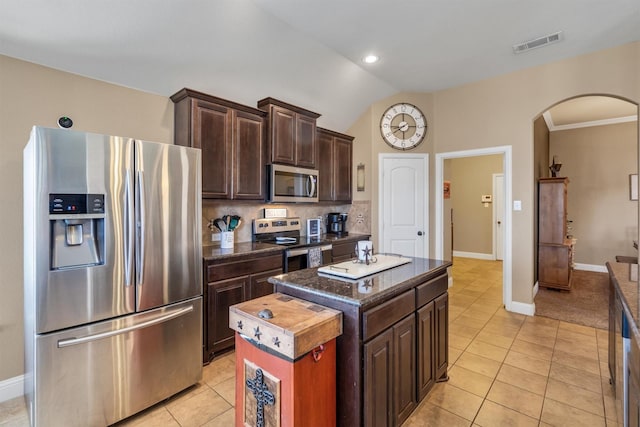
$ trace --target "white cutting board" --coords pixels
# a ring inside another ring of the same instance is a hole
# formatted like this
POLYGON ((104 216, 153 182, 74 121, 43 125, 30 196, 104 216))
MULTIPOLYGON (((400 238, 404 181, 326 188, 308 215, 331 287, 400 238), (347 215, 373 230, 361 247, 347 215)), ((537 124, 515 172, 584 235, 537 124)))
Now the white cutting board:
POLYGON ((402 257, 391 255, 375 255, 377 262, 367 265, 364 263, 355 263, 352 261, 347 261, 318 268, 318 272, 341 277, 353 279, 357 279, 408 263, 412 262, 411 258, 402 257))

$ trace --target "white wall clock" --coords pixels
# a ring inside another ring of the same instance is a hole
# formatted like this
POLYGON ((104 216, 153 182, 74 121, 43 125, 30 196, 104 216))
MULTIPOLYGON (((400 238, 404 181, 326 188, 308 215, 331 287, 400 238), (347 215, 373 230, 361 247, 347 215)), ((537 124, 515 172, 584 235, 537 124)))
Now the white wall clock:
POLYGON ((425 138, 427 130, 427 122, 423 113, 414 105, 407 103, 398 103, 388 108, 381 117, 380 126, 380 130, 383 138, 388 145, 395 149, 404 150, 412 149, 419 145, 425 138))

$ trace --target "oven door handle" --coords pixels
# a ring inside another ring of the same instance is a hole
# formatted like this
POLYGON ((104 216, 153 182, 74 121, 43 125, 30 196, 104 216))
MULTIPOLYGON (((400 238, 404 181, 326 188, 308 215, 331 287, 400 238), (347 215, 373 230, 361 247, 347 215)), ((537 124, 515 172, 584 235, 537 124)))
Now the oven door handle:
MULTIPOLYGON (((286 254, 287 258, 303 255, 307 255, 309 252, 310 247, 303 247, 305 248, 300 248, 290 249, 286 250, 286 254)), ((327 245, 320 246, 320 250, 324 252, 324 251, 328 251, 332 250, 332 245, 331 244, 327 245)))

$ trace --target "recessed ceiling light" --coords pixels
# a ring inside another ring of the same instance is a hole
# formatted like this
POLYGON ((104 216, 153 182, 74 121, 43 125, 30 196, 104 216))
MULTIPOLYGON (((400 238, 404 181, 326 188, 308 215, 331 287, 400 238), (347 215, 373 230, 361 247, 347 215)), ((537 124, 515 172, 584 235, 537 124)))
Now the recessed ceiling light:
POLYGON ((366 56, 362 59, 364 63, 371 64, 377 62, 379 59, 379 57, 375 55, 371 54, 366 56))

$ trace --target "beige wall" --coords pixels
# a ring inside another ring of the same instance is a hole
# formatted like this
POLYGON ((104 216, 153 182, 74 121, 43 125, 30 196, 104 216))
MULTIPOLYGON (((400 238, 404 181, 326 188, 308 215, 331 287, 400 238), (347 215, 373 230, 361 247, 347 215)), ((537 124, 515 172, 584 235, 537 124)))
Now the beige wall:
MULTIPOLYGON (((465 252, 474 254, 493 255, 493 203, 481 204, 481 195, 493 195, 493 174, 503 173, 503 155, 486 155, 445 160, 445 164, 449 163, 451 190, 451 209, 453 209, 453 252, 465 252)), ((444 215, 450 217, 448 209, 444 215)))
POLYGON ((637 256, 637 251, 632 246, 632 241, 638 239, 638 202, 629 200, 629 174, 637 173, 637 151, 638 131, 636 122, 550 132, 549 156, 558 155, 562 162, 560 176, 569 177, 568 196, 568 218, 572 220, 573 234, 578 240, 576 247, 575 262, 579 263, 604 266, 605 262, 615 259, 616 255, 637 256))
POLYGON ((57 118, 66 115, 75 121, 72 129, 133 137, 167 143, 173 140, 173 103, 167 98, 101 82, 54 70, 0 55, 0 150, 0 195, 4 202, 0 224, 0 326, 0 381, 23 374, 23 301, 22 152, 33 125, 57 127, 57 118))
MULTIPOLYGON (((538 178, 550 176, 549 165, 549 130, 543 117, 541 116, 534 121, 534 153, 533 157, 534 165, 534 177, 533 175, 534 191, 533 210, 537 219, 538 205, 538 178)), ((533 258, 534 272, 534 277, 532 287, 537 281, 537 255, 538 231, 537 220, 535 220, 533 234, 534 238, 533 242, 533 258)))

